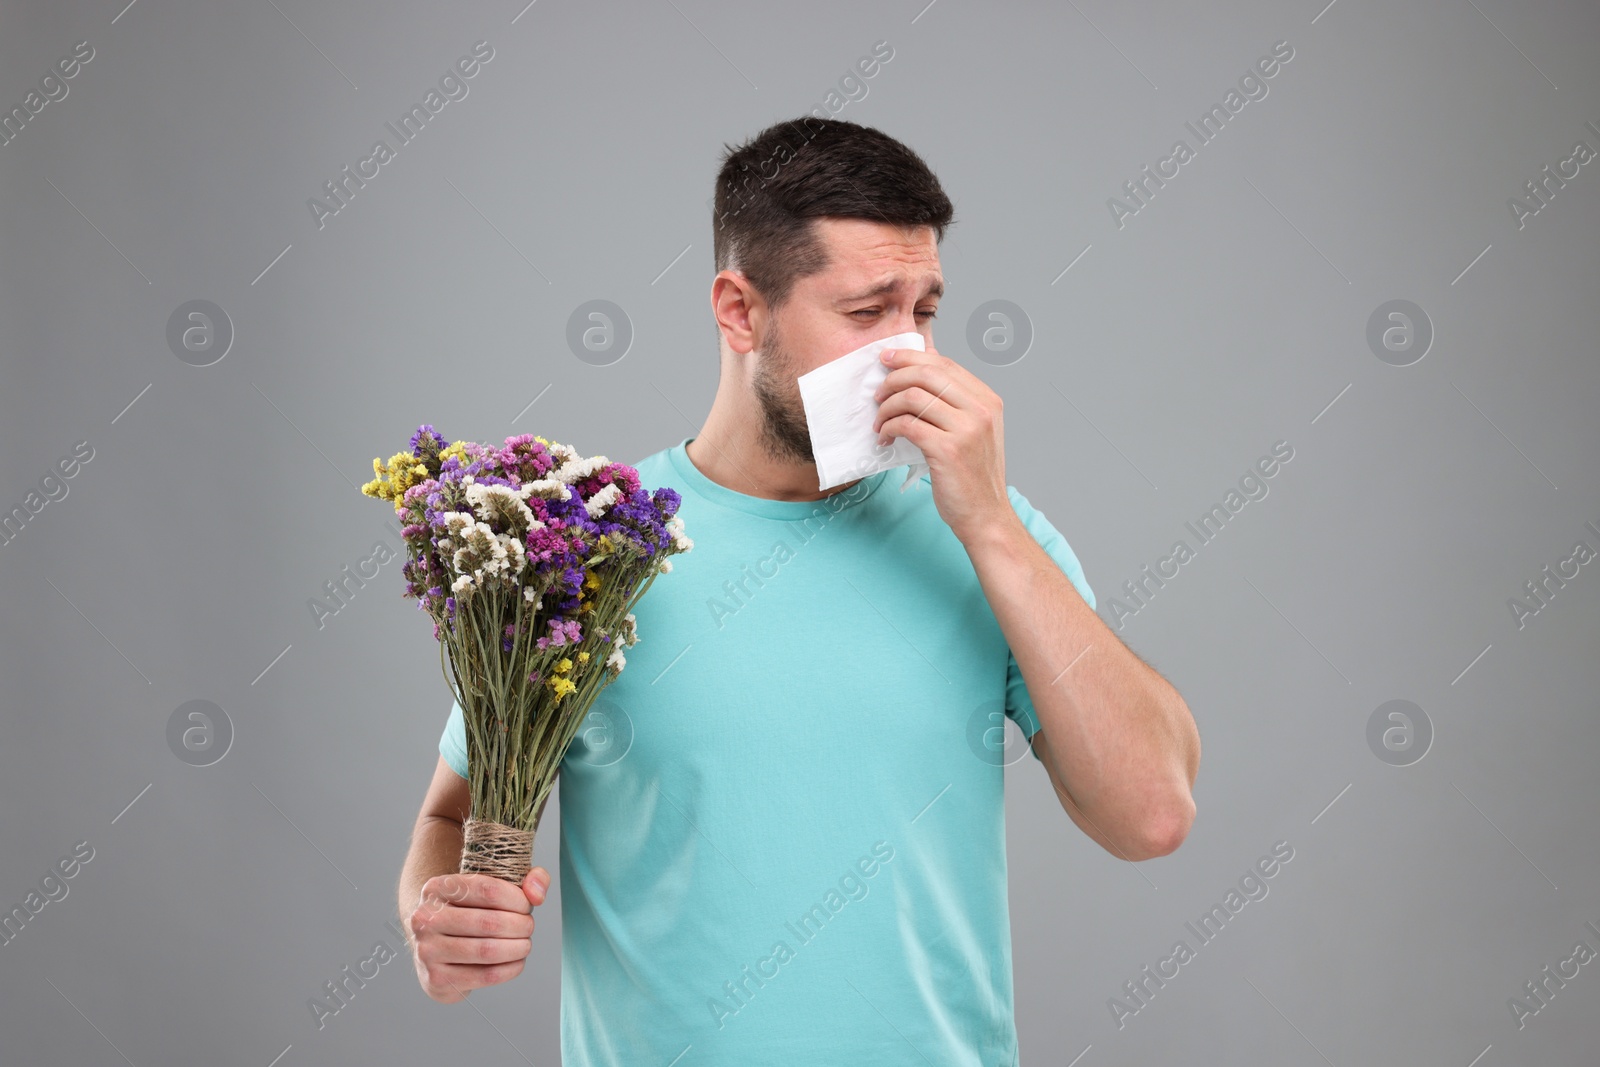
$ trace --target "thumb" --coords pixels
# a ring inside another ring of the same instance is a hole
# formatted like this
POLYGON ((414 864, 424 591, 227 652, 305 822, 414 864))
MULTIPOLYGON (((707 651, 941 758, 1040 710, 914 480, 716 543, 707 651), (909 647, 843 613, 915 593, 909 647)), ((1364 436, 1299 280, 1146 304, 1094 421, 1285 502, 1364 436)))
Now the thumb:
POLYGON ((550 873, 545 868, 536 866, 531 869, 522 881, 521 886, 530 903, 536 906, 544 902, 551 880, 550 873))

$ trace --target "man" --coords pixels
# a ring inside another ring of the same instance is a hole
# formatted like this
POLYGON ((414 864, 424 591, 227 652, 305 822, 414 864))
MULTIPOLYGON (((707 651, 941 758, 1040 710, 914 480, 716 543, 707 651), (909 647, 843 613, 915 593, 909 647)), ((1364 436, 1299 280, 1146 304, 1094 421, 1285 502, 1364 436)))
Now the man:
MULTIPOLYGON (((636 464, 645 486, 672 485, 694 546, 642 601, 627 670, 603 693, 561 767, 562 1051, 566 1065, 1017 1064, 1003 811, 1002 711, 1027 734, 1069 817, 1107 851, 1130 862, 1171 853, 1189 832, 1200 740, 1184 700, 1101 623, 1081 567, 1064 537, 1005 480, 1001 398, 933 345, 933 321, 943 290, 937 248, 953 208, 919 156, 884 133, 849 122, 809 118, 772 127, 726 155, 717 181, 711 306, 721 335, 721 383, 701 432, 636 464), (930 472, 901 494, 905 469, 883 471, 822 492, 796 378, 875 339, 917 330, 927 349, 890 351, 877 414, 880 443, 904 436, 924 452, 930 472)), ((520 974, 550 875, 538 867, 518 886, 456 872, 468 802, 462 712, 453 706, 399 889, 424 989, 442 1003, 520 974)))

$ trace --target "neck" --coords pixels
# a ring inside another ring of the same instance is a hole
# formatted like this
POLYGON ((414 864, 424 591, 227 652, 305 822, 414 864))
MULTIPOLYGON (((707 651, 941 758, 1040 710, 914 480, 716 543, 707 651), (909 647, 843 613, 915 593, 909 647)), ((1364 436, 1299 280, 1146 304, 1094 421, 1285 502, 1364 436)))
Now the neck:
POLYGON ((792 457, 775 457, 761 435, 762 414, 757 403, 747 395, 743 404, 731 401, 724 387, 719 385, 718 395, 704 424, 687 446, 688 456, 698 470, 713 482, 746 495, 767 499, 790 501, 820 500, 851 488, 859 479, 821 491, 817 489, 819 478, 815 462, 792 457))

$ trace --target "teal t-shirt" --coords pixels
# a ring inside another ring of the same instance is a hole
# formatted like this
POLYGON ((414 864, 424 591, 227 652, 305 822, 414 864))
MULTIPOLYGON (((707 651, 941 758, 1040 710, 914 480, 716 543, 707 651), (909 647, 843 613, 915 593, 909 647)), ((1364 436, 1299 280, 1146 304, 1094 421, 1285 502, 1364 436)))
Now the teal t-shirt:
MULTIPOLYGON (((1003 807, 1003 712, 1030 737, 1039 728, 1032 701, 963 546, 937 513, 928 475, 899 493, 906 467, 878 473, 819 502, 790 502, 748 496, 711 481, 687 457, 688 438, 635 464, 645 487, 673 486, 692 548, 656 579, 636 610, 639 637, 620 676, 601 692, 560 767, 559 873, 562 926, 561 1049, 567 1067, 752 1067, 759 1064, 1017 1064, 1003 807)), ((1092 608, 1095 597, 1067 540, 1009 485, 1013 508, 1092 608)), ((461 708, 453 704, 439 752, 463 778, 468 772, 461 708)))

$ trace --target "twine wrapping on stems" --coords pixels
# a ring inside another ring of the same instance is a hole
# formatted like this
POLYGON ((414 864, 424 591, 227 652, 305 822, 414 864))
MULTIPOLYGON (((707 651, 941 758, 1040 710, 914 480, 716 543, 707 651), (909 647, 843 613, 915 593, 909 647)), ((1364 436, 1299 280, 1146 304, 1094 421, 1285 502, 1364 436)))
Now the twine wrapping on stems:
POLYGON ((519 885, 531 869, 534 837, 534 831, 521 829, 501 823, 470 818, 464 824, 463 850, 461 855, 460 872, 487 874, 519 885))

